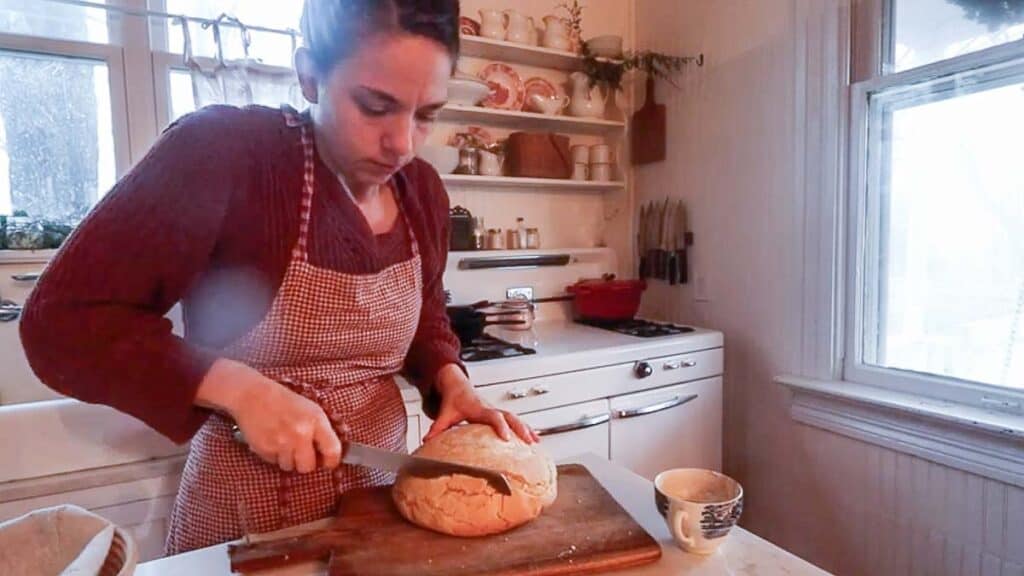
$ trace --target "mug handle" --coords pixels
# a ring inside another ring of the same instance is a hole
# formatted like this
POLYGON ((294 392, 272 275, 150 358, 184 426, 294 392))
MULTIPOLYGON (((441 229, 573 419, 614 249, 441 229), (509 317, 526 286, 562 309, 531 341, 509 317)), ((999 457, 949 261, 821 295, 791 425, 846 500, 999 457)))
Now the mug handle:
POLYGON ((673 507, 672 514, 672 529, 675 536, 686 546, 690 548, 696 548, 696 540, 685 535, 684 526, 687 521, 688 517, 686 512, 680 509, 673 507))

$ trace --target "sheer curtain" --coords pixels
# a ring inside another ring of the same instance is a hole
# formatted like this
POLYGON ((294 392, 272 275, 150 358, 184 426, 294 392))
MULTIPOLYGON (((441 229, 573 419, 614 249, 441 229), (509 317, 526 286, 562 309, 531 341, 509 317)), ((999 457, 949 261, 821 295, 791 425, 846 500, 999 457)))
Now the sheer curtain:
POLYGON ((191 35, 187 22, 179 21, 184 35, 184 59, 191 73, 194 103, 197 109, 206 105, 221 104, 240 106, 259 104, 273 106, 288 104, 301 110, 305 105, 294 71, 288 69, 265 65, 250 58, 251 37, 244 24, 237 19, 222 14, 214 23, 208 25, 212 28, 217 54, 213 60, 196 58, 193 53, 191 35), (232 24, 240 29, 244 56, 243 60, 229 61, 224 58, 224 40, 220 30, 223 23, 232 24))

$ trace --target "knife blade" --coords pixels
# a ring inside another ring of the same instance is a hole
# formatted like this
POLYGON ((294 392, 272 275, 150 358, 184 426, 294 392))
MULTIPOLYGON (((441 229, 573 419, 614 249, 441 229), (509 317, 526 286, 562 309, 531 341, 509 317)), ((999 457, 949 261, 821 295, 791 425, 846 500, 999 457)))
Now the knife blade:
POLYGON ((455 474, 477 477, 485 480, 498 491, 506 495, 511 495, 511 487, 503 473, 485 468, 460 464, 389 451, 355 442, 345 442, 344 454, 342 458, 343 463, 363 466, 397 473, 402 472, 421 478, 433 478, 455 474))
POLYGON ((678 208, 677 219, 677 241, 678 245, 679 275, 679 280, 682 285, 688 283, 688 279, 687 228, 687 210, 684 202, 680 200, 678 208))
MULTIPOLYGON (((346 464, 362 466, 395 473, 403 472, 420 478, 434 478, 448 475, 459 474, 483 479, 499 492, 505 495, 511 495, 511 486, 503 473, 485 468, 454 463, 394 452, 350 441, 343 441, 343 455, 341 461, 346 464)), ((233 425, 232 432, 235 440, 242 444, 248 444, 238 425, 233 425)))
POLYGON ((639 216, 638 233, 639 271, 638 278, 643 279, 647 277, 647 263, 646 244, 647 240, 646 236, 647 230, 647 209, 646 205, 641 205, 639 216))

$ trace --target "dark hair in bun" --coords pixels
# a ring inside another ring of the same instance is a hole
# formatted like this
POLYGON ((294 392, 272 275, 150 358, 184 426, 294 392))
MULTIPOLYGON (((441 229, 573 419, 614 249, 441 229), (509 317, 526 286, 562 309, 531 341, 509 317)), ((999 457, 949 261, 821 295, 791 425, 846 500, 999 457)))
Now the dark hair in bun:
POLYGON ((378 32, 399 31, 432 39, 442 45, 449 53, 454 63, 459 53, 459 23, 460 11, 459 0, 305 0, 301 23, 301 29, 305 44, 319 73, 326 74, 340 61, 350 56, 364 39, 378 32))

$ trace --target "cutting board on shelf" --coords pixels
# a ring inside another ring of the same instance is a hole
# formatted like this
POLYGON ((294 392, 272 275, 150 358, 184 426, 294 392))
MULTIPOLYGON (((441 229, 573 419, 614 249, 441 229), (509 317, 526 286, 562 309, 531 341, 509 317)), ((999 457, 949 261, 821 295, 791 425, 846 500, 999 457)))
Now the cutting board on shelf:
POLYGON ((663 161, 666 157, 667 140, 666 127, 667 118, 665 105, 656 103, 655 98, 655 85, 654 78, 649 75, 646 81, 646 93, 645 102, 642 107, 633 114, 630 127, 631 137, 631 157, 634 165, 640 165, 663 161))
POLYGON ((506 576, 536 576, 590 574, 642 565, 659 560, 661 553, 660 545, 625 511, 582 465, 559 465, 559 488, 557 501, 536 520, 506 533, 476 538, 451 537, 414 526, 400 516, 390 497, 390 486, 350 491, 342 497, 338 516, 330 528, 299 538, 258 543, 232 550, 232 566, 234 570, 279 567, 290 563, 330 557, 329 576, 385 576, 394 575, 451 576, 484 574, 506 576))

